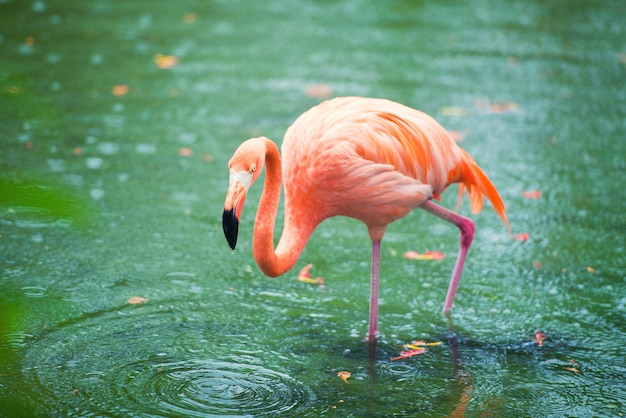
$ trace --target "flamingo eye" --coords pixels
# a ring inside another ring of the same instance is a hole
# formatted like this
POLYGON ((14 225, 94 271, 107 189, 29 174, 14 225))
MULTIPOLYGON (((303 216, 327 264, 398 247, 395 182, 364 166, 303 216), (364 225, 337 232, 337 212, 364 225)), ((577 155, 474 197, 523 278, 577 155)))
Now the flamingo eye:
POLYGON ((255 172, 256 170, 256 164, 252 163, 249 169, 249 173, 251 174, 255 172))

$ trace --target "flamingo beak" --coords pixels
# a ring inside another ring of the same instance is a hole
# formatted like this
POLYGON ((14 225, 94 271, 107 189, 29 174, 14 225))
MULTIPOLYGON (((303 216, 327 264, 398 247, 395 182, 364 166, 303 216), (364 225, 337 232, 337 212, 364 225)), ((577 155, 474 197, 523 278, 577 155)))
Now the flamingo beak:
POLYGON ((231 183, 228 190, 224 206, 223 217, 223 228, 225 236, 232 250, 234 250, 236 246, 238 233, 239 221, 246 196, 248 188, 242 182, 235 180, 234 182, 231 175, 231 183))

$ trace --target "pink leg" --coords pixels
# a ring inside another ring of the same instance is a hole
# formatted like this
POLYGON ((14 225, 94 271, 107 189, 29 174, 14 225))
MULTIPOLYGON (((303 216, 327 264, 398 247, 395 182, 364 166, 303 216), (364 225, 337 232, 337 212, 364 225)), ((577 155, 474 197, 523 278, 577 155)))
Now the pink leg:
POLYGON ((449 313, 452 307, 455 295, 460 279, 465 260, 474 236, 475 227, 473 222, 469 219, 429 201, 419 206, 428 212, 456 225, 460 230, 460 247, 455 266, 452 275, 444 304, 443 312, 446 314, 449 313))
POLYGON ((378 312, 379 282, 380 258, 380 249, 381 241, 377 240, 372 242, 371 278, 370 287, 370 303, 369 324, 369 328, 365 339, 369 342, 375 342, 378 334, 377 328, 378 312))

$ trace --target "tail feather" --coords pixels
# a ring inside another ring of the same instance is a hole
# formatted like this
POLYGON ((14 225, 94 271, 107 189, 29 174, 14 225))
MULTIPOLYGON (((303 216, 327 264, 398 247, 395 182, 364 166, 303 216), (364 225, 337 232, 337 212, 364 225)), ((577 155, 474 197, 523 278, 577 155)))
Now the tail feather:
POLYGON ((463 151, 463 160, 460 165, 460 170, 454 170, 459 177, 453 180, 460 183, 459 188, 459 202, 463 192, 466 189, 470 202, 472 213, 476 214, 482 210, 484 205, 483 201, 485 196, 491 203, 495 211, 505 223, 510 235, 511 229, 506 214, 506 207, 499 193, 491 181, 481 168, 476 163, 469 154, 463 151))

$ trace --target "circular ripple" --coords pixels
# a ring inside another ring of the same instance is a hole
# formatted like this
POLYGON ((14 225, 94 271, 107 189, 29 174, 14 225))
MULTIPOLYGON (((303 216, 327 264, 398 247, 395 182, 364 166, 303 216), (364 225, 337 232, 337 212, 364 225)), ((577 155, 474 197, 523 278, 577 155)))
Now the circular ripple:
POLYGON ((157 364, 141 370, 136 370, 126 376, 125 381, 116 386, 120 391, 119 395, 127 399, 132 399, 135 403, 144 405, 148 402, 157 403, 159 413, 170 413, 175 416, 185 415, 192 416, 221 415, 256 415, 285 413, 310 402, 312 395, 299 383, 295 381, 288 375, 256 365, 204 360, 196 360, 157 364))
POLYGON ((52 213, 50 209, 35 207, 17 206, 11 208, 3 214, 0 220, 3 223, 19 227, 36 229, 49 227, 52 226, 65 225, 69 222, 66 220, 60 219, 52 213))
MULTIPOLYGON (((22 347, 24 356, 23 381, 33 393, 23 397, 31 397, 32 404, 37 404, 42 415, 54 411, 63 411, 66 416, 110 415, 175 416, 262 416, 288 413, 298 415, 308 410, 316 399, 314 392, 297 379, 290 376, 296 365, 293 358, 269 351, 265 345, 256 343, 253 339, 222 334, 211 321, 195 323, 191 311, 185 322, 179 322, 173 315, 168 322, 161 311, 158 315, 149 314, 150 305, 140 311, 133 309, 106 311, 93 316, 87 315, 44 333, 22 347), (142 312, 141 321, 138 321, 134 312, 142 312)), ((21 344, 16 336, 14 345, 21 344)))

